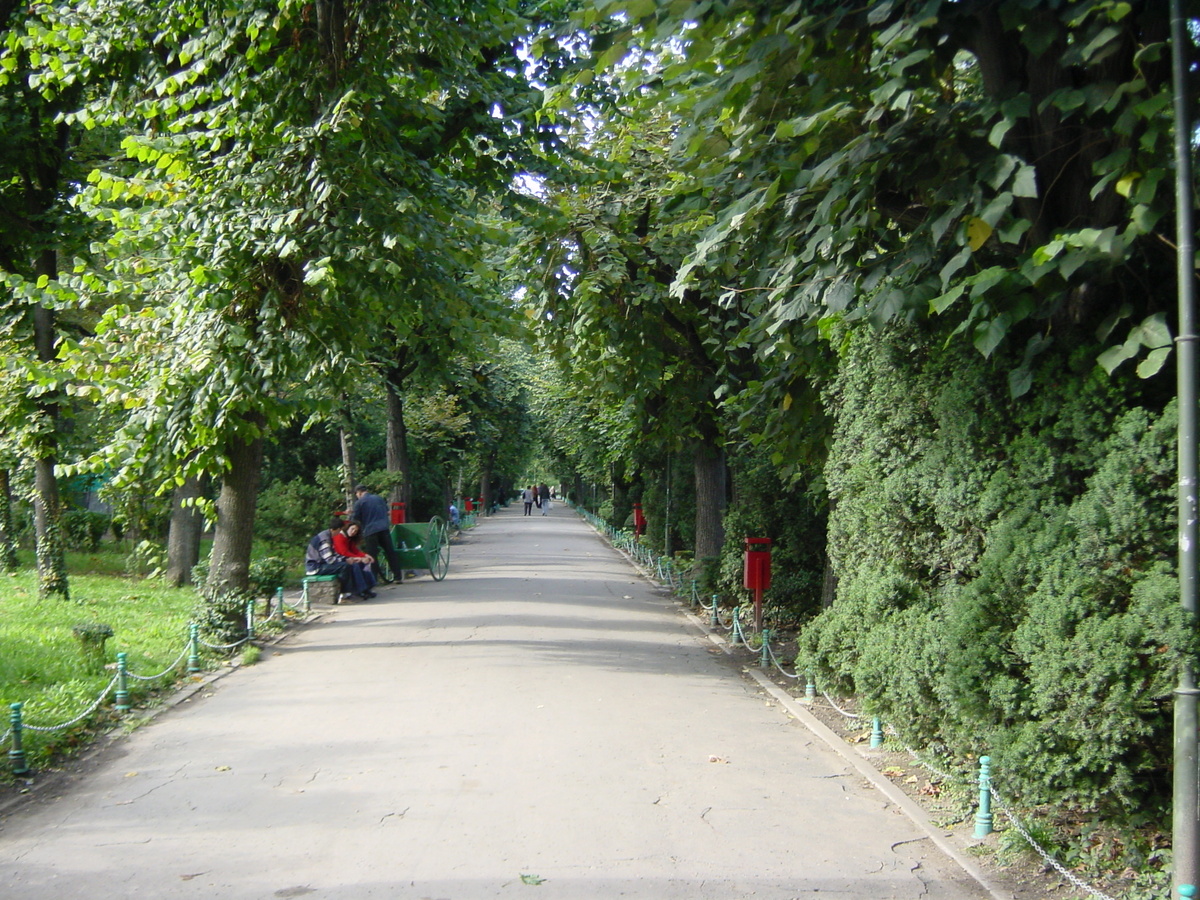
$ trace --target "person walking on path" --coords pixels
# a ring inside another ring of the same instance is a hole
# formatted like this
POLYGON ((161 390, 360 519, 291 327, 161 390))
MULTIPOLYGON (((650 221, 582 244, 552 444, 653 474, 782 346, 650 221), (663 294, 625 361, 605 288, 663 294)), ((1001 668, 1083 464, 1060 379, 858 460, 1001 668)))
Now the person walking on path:
POLYGON ((362 548, 365 553, 373 558, 372 569, 378 581, 383 582, 377 560, 381 548, 385 555, 392 573, 393 580, 400 580, 402 576, 400 561, 390 535, 388 511, 385 501, 379 496, 370 492, 366 485, 360 484, 355 487, 356 500, 352 510, 352 518, 362 523, 362 548))
POLYGON ((546 516, 550 507, 550 490, 548 485, 544 483, 538 487, 539 501, 539 506, 541 510, 541 515, 546 516))
POLYGON ((535 496, 534 490, 532 484, 523 491, 522 497, 524 505, 524 516, 531 516, 531 512, 535 496))

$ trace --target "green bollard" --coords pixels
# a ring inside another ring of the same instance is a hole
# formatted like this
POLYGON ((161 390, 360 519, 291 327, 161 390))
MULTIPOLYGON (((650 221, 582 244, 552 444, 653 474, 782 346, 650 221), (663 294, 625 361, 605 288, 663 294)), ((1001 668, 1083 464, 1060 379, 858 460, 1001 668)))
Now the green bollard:
POLYGON ((128 685, 127 652, 118 652, 116 656, 117 662, 117 687, 115 693, 115 709, 119 712, 126 712, 130 709, 128 685))
POLYGON ((884 733, 882 727, 880 717, 873 717, 869 746, 872 749, 878 749, 884 744, 884 733))
POLYGON ((731 628, 730 641, 730 646, 737 646, 739 642, 745 642, 741 632, 740 617, 740 613, 741 607, 739 606, 734 608, 731 628))
POLYGON ((187 669, 189 673, 197 673, 201 671, 199 655, 199 626, 195 623, 189 624, 189 652, 187 669))
POLYGON ((8 754, 13 774, 17 776, 25 775, 29 773, 22 742, 22 722, 21 715, 22 703, 16 702, 10 704, 10 718, 12 746, 8 754))
POLYGON ((283 619, 284 607, 284 590, 282 586, 278 586, 276 591, 274 600, 275 604, 274 610, 271 613, 272 618, 277 611, 281 620, 283 619))
POLYGON ((710 625, 713 627, 719 627, 718 606, 718 594, 712 594, 712 601, 710 625))
POLYGON ((811 673, 806 673, 806 677, 805 698, 809 700, 816 700, 816 688, 815 681, 811 673))
POLYGON ((975 838, 981 839, 993 832, 993 818, 991 810, 991 797, 990 782, 991 778, 990 765, 990 757, 984 755, 980 760, 979 777, 978 781, 980 794, 974 833, 975 838))
POLYGON ((247 601, 246 608, 246 618, 247 638, 250 639, 254 637, 255 619, 255 601, 252 599, 247 601))
POLYGON ((1178 886, 1178 892, 1181 898, 1194 898, 1197 893, 1197 889, 1194 885, 1186 884, 1178 886))
POLYGON ((761 633, 761 645, 760 668, 765 669, 769 669, 770 665, 770 656, 769 639, 770 633, 768 629, 764 628, 761 633))

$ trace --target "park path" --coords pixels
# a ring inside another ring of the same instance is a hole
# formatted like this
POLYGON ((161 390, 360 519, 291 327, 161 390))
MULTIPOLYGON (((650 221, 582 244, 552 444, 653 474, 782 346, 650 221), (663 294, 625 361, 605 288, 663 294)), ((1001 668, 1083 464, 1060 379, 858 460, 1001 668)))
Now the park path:
POLYGON ((59 796, 40 795, 0 819, 0 897, 10 900, 96 898, 427 898, 431 900, 611 898, 722 900, 828 897, 846 900, 968 900, 988 896, 859 775, 751 682, 657 590, 567 507, 525 518, 517 507, 487 519, 453 545, 449 577, 437 584, 426 576, 384 590, 370 603, 339 607, 270 650, 258 665, 236 671, 112 746, 59 796))

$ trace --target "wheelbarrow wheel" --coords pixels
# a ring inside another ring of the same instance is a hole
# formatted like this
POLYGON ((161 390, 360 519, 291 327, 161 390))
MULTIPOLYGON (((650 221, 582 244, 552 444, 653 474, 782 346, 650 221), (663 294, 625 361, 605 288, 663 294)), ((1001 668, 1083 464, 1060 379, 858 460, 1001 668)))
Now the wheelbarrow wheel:
POLYGON ((426 558, 431 576, 435 581, 443 580, 448 572, 450 551, 448 537, 448 530, 444 521, 435 516, 430 520, 425 549, 426 558))

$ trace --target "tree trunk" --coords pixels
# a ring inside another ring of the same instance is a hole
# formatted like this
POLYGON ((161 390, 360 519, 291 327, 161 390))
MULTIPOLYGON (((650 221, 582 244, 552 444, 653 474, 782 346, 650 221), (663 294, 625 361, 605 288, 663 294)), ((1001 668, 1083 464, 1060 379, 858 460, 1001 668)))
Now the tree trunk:
POLYGON ((827 555, 824 566, 823 579, 821 594, 821 605, 823 609, 827 609, 833 606, 836 598, 837 582, 837 578, 835 574, 830 560, 827 555))
MULTIPOLYGON (((823 581, 821 595, 821 605, 824 610, 833 606, 836 600, 837 582, 837 576, 833 567, 830 553, 827 545, 823 573, 823 581)), ((828 517, 832 519, 836 505, 836 499, 831 497, 828 503, 828 517)))
POLYGON ((8 469, 0 469, 0 571, 11 572, 17 570, 18 564, 14 534, 12 510, 12 499, 10 473, 8 469))
POLYGON ((238 437, 232 438, 225 449, 231 464, 224 478, 217 505, 217 520, 210 567, 208 593, 212 596, 249 591, 249 570, 256 502, 260 483, 263 458, 264 438, 261 434, 251 439, 238 437))
POLYGON ((490 465, 484 467, 480 477, 479 488, 479 495, 481 499, 483 507, 482 511, 484 515, 490 515, 492 490, 491 489, 491 470, 490 465))
POLYGON ((712 438, 702 438, 697 444, 694 451, 694 465, 696 508, 695 560, 699 562, 704 559, 720 556, 724 541, 723 517, 726 506, 726 470, 724 450, 712 438))
MULTIPOLYGON (((56 394, 38 403, 39 412, 51 425, 38 440, 38 449, 35 455, 35 488, 34 513, 37 566, 39 578, 39 596, 44 598, 57 593, 63 599, 70 598, 65 559, 65 546, 61 523, 61 506, 57 481, 54 473, 57 457, 59 420, 56 394)), ((53 311, 41 305, 33 307, 34 342, 38 358, 42 363, 53 363, 57 354, 57 341, 53 311)), ((57 255, 53 250, 42 253, 38 263, 39 273, 53 279, 57 274, 57 255)))
POLYGON ((353 429, 353 421, 351 415, 348 411, 345 415, 345 422, 340 431, 340 439, 343 473, 343 492, 346 510, 351 510, 356 498, 354 489, 357 483, 355 443, 353 429))
POLYGON ((199 561, 204 518, 196 506, 184 505, 184 500, 194 500, 201 497, 200 478, 193 476, 175 490, 169 527, 167 548, 168 560, 166 579, 170 585, 177 587, 192 583, 192 569, 199 561))
POLYGON ((404 502, 406 510, 410 508, 412 499, 411 492, 410 463, 407 445, 407 434, 403 416, 403 401, 395 385, 390 380, 385 383, 387 402, 386 465, 389 472, 400 472, 403 484, 393 490, 390 500, 404 502))
POLYGON ((61 524, 61 508, 57 482, 54 474, 55 462, 50 457, 34 460, 35 472, 34 521, 35 527, 37 567, 39 582, 39 597, 45 598, 57 594, 64 600, 69 599, 69 588, 65 562, 65 550, 61 524))

